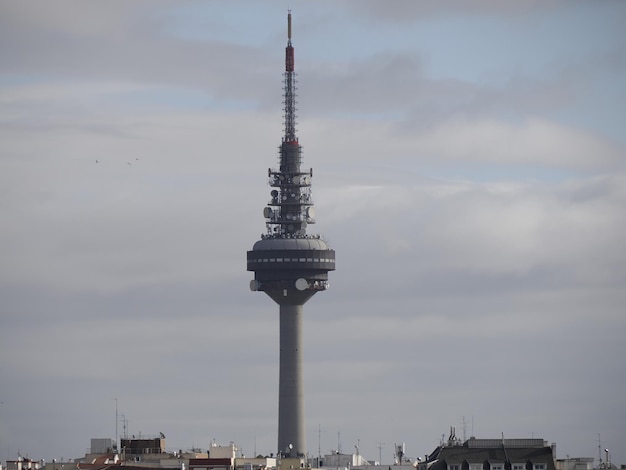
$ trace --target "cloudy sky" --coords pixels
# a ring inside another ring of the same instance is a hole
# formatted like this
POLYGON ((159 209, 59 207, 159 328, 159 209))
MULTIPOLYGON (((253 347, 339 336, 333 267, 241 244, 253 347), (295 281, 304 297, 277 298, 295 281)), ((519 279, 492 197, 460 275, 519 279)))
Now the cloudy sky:
POLYGON ((305 305, 305 375, 308 448, 311 455, 360 446, 363 456, 390 464, 394 442, 404 442, 410 458, 429 454, 453 425, 458 437, 539 437, 557 444, 557 455, 598 457, 598 444, 609 448, 615 463, 626 463, 626 90, 626 3, 547 0, 344 1, 5 1, 0 2, 0 355, 0 460, 26 455, 36 460, 84 456, 92 437, 116 437, 116 402, 119 434, 166 435, 169 451, 235 441, 246 455, 276 452, 278 368, 278 308, 268 297, 250 291, 244 256, 265 229, 262 210, 269 198, 266 168, 276 166, 282 128, 282 82, 287 10, 291 7, 299 91, 298 130, 306 168, 314 167, 313 187, 318 223, 315 227, 337 252, 337 271, 331 274, 331 288, 305 305))

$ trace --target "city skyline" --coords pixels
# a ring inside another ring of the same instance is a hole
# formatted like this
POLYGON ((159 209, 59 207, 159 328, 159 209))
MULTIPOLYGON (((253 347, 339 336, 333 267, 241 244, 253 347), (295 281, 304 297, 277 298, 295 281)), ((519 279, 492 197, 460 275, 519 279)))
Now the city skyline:
POLYGON ((249 291, 244 253, 263 231, 262 205, 269 195, 263 176, 274 162, 282 124, 282 77, 286 11, 297 17, 298 131, 306 164, 314 167, 315 228, 341 256, 329 290, 307 305, 304 329, 306 408, 309 454, 322 453, 359 444, 363 456, 390 460, 394 442, 405 442, 410 458, 431 451, 452 424, 478 436, 540 437, 557 444, 557 456, 598 457, 598 435, 618 463, 626 463, 626 426, 624 316, 626 273, 625 115, 626 39, 623 33, 624 2, 536 1, 516 3, 485 0, 436 2, 348 0, 341 2, 164 1, 27 3, 11 0, 0 3, 0 113, 2 210, 0 292, 0 459, 15 458, 19 450, 36 459, 83 456, 90 438, 115 436, 115 397, 132 434, 166 434, 173 449, 235 441, 247 454, 276 452, 278 320, 274 304, 249 291))

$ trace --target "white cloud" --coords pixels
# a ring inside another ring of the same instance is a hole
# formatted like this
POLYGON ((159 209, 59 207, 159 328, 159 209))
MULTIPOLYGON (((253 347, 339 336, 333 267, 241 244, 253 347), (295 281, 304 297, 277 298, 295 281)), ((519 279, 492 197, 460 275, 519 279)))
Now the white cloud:
POLYGON ((622 162, 626 151, 606 139, 588 132, 541 119, 532 119, 520 126, 494 121, 453 121, 422 135, 416 142, 415 153, 435 156, 446 159, 505 164, 519 164, 566 168, 580 168, 591 169, 615 165, 622 162))
POLYGON ((505 168, 513 165, 535 169, 538 178, 542 178, 542 170, 558 169, 562 171, 582 170, 600 172, 607 168, 619 168, 623 163, 626 150, 623 145, 591 131, 567 126, 551 120, 534 118, 518 124, 492 119, 451 119, 427 128, 411 128, 404 125, 395 128, 391 123, 371 121, 353 123, 349 121, 307 120, 302 127, 306 129, 305 149, 315 158, 317 166, 324 164, 331 170, 337 167, 343 169, 351 165, 356 173, 371 164, 395 166, 401 161, 415 174, 423 173, 430 164, 445 165, 453 163, 490 164, 505 168))

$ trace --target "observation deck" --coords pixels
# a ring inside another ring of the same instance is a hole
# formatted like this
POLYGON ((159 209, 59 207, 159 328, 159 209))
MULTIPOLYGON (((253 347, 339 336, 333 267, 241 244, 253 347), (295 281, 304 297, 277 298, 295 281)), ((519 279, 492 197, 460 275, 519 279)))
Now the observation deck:
POLYGON ((328 248, 326 242, 319 237, 288 238, 271 238, 267 237, 256 242, 252 250, 247 252, 247 271, 255 271, 255 279, 251 281, 250 288, 254 291, 265 291, 284 290, 311 291, 311 295, 317 291, 325 290, 328 286, 328 272, 335 269, 335 251, 328 248))

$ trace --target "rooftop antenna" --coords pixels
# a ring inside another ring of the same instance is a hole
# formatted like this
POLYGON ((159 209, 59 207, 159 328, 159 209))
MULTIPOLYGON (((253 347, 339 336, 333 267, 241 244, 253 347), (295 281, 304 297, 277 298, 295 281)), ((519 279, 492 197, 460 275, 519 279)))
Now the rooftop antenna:
POLYGON ((378 442, 379 458, 379 465, 383 464, 382 463, 382 448, 384 447, 385 443, 383 442, 378 442))
POLYGON ((128 437, 127 432, 128 419, 124 416, 126 415, 124 414, 121 415, 123 426, 123 435, 125 439, 128 437))
POLYGON ((115 421, 115 441, 116 451, 118 447, 118 424, 119 420, 118 415, 118 400, 119 399, 115 398, 115 412, 116 416, 115 421))
POLYGON ((466 417, 462 416, 462 420, 463 436, 463 440, 465 443, 466 439, 466 432, 467 428, 465 418, 466 417))
POLYGON ((321 424, 318 424, 318 458, 321 459, 321 433, 326 431, 322 431, 321 428, 321 424))

